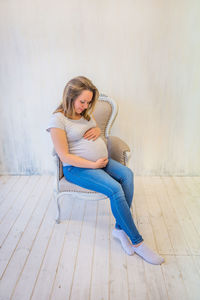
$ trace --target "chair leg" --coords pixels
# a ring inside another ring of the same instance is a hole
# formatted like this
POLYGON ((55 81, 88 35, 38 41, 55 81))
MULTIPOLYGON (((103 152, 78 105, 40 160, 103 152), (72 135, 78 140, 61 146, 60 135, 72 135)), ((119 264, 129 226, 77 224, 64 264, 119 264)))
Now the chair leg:
MULTIPOLYGON (((57 203, 58 213, 58 218, 57 216, 56 223, 59 224, 60 224, 61 220, 61 197, 65 196, 69 196, 69 195, 68 193, 64 194, 66 193, 55 193, 55 199, 57 203)), ((72 194, 71 197, 73 198, 72 194)))
POLYGON ((56 220, 56 223, 59 224, 60 224, 60 214, 61 210, 60 205, 60 199, 62 195, 59 195, 59 194, 55 196, 57 204, 58 212, 58 216, 56 220))

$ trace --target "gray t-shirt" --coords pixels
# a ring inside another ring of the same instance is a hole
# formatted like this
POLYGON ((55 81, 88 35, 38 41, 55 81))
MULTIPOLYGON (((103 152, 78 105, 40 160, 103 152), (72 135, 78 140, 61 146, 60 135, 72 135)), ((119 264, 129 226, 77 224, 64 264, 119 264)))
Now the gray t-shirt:
MULTIPOLYGON (((91 128, 96 127, 96 123, 92 116, 89 122, 83 117, 78 120, 73 120, 66 117, 60 112, 52 114, 48 127, 46 129, 49 133, 51 128, 58 128, 63 129, 66 133, 67 138, 68 142, 69 154, 73 154, 91 161, 95 161, 100 158, 104 157, 108 157, 108 152, 107 147, 103 139, 99 136, 95 141, 86 139, 83 136, 87 130, 91 128)), ((63 166, 69 166, 69 164, 63 163, 63 166)))

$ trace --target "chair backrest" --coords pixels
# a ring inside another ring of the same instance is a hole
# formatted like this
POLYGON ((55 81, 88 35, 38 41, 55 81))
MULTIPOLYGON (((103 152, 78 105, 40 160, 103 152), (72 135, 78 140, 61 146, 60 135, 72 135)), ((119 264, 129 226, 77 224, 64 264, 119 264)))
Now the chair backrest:
MULTIPOLYGON (((112 125, 117 115, 118 111, 118 107, 115 101, 107 96, 101 93, 94 109, 93 114, 98 126, 101 130, 101 136, 104 140, 107 145, 107 139, 105 139, 109 136, 112 125)), ((58 160, 57 163, 59 179, 63 178, 63 174, 62 163, 57 155, 56 155, 58 160)), ((54 149, 53 151, 54 155, 56 154, 54 149)))

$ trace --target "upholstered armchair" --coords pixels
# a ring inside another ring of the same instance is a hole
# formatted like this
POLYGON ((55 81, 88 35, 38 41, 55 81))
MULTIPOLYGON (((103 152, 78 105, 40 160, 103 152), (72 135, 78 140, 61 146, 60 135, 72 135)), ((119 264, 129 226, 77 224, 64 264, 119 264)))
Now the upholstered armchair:
MULTIPOLYGON (((101 136, 104 140, 107 145, 109 157, 119 162, 124 165, 128 165, 128 161, 130 157, 130 149, 128 145, 123 141, 119 138, 114 136, 110 136, 110 131, 113 123, 117 115, 118 111, 118 107, 115 101, 104 94, 100 94, 99 98, 95 107, 93 114, 98 126, 101 130, 101 136)), ((58 210, 58 216, 56 222, 60 224, 61 210, 61 199, 63 196, 73 198, 74 200, 77 198, 81 198, 89 200, 102 200, 107 198, 107 196, 103 194, 90 190, 81 187, 77 185, 71 183, 66 180, 63 174, 62 164, 57 154, 53 148, 53 154, 56 166, 56 173, 54 193, 55 198, 57 202, 58 210)))

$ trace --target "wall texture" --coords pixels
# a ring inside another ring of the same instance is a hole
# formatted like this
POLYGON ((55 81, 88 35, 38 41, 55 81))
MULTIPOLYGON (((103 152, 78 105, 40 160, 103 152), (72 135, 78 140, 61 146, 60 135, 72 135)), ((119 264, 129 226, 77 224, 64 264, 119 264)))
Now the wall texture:
POLYGON ((112 135, 118 135, 130 145, 133 153, 129 165, 136 175, 200 175, 200 84, 200 5, 198 0, 171 0, 167 1, 153 0, 84 0, 33 1, 27 0, 0 0, 0 91, 0 174, 40 174, 52 172, 53 166, 51 155, 52 146, 49 134, 45 130, 51 113, 60 101, 65 83, 74 76, 83 75, 90 78, 100 91, 115 99, 119 106, 119 113, 112 130, 112 135))

